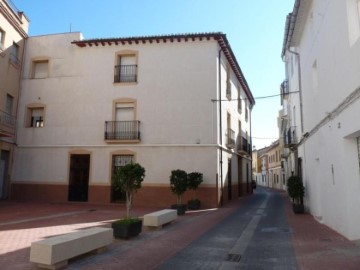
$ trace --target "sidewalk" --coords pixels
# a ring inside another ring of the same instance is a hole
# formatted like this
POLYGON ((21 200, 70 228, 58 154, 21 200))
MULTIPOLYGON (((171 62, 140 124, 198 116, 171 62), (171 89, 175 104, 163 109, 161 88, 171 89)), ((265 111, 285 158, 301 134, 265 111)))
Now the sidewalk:
MULTIPOLYGON (((25 203, 11 202, 0 202, 0 268, 6 270, 16 270, 37 269, 35 264, 29 262, 29 255, 31 242, 40 240, 50 236, 71 232, 80 229, 95 226, 110 227, 111 220, 124 216, 124 205, 94 205, 78 203, 58 204, 25 203)), ((130 240, 114 240, 113 244, 109 246, 107 251, 101 254, 85 256, 70 261, 69 266, 65 269, 128 269, 155 269, 165 261, 191 243, 235 211, 238 207, 242 207, 247 198, 243 198, 222 208, 190 213, 180 217, 170 225, 158 230, 149 231, 145 227, 139 236, 130 240)), ((360 248, 327 227, 316 222, 311 215, 293 215, 289 201, 284 194, 284 201, 289 224, 293 232, 292 239, 299 270, 318 269, 360 269, 360 248)), ((159 209, 157 208, 134 208, 132 212, 133 216, 140 216, 159 209)))
POLYGON ((285 194, 284 199, 287 205, 286 212, 287 212, 289 225, 293 228, 293 244, 295 251, 299 270, 318 270, 322 269, 331 270, 360 270, 360 247, 353 242, 348 240, 336 232, 324 225, 317 222, 310 214, 296 215, 292 212, 291 205, 285 194))

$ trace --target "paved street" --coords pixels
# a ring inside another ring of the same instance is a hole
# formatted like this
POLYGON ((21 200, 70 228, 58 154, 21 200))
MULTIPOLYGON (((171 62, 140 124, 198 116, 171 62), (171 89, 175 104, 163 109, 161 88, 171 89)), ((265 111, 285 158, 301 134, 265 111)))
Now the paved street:
MULTIPOLYGON (((293 215, 289 201, 284 193, 267 189, 258 188, 252 196, 234 201, 222 208, 190 213, 180 217, 173 223, 158 230, 149 230, 145 228, 139 237, 129 240, 115 240, 103 254, 84 256, 71 260, 67 269, 221 269, 317 269, 360 269, 360 248, 353 242, 349 241, 325 226, 318 223, 309 215, 293 215)), ((29 247, 32 242, 52 236, 94 226, 109 227, 111 221, 124 215, 124 207, 120 205, 58 204, 51 204, 0 202, 0 259, 1 269, 36 269, 35 265, 29 262, 29 247)), ((133 215, 140 215, 157 210, 153 208, 134 209, 133 215)))

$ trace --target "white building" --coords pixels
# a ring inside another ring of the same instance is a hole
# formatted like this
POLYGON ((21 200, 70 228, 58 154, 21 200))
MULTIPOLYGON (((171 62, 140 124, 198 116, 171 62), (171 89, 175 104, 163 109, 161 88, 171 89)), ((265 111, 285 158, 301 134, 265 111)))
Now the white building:
MULTIPOLYGON (((134 204, 148 204, 167 207, 177 200, 168 187, 171 170, 180 169, 190 172, 197 171, 204 174, 204 182, 196 192, 204 207, 212 207, 250 192, 251 172, 251 111, 254 99, 225 35, 221 33, 194 34, 83 40, 81 33, 60 34, 30 37, 27 42, 19 110, 18 133, 14 173, 12 180, 12 197, 53 201, 86 201, 96 203, 108 203, 122 198, 112 190, 111 180, 113 168, 131 162, 138 162, 147 169, 143 186, 134 199, 134 204)), ((188 192, 184 199, 189 199, 193 193, 188 192)))
POLYGON ((285 144, 292 152, 287 158, 289 169, 302 177, 306 188, 306 203, 309 210, 314 217, 352 240, 360 239, 360 216, 358 212, 360 205, 359 195, 360 191, 360 122, 356 120, 360 113, 360 40, 360 2, 356 0, 339 1, 335 0, 296 0, 292 14, 288 16, 286 26, 283 51, 282 55, 286 65, 286 85, 284 93, 284 108, 287 118, 287 130, 285 138, 285 144))
POLYGON ((28 30, 29 22, 25 14, 16 8, 11 1, 0 0, 0 199, 5 199, 9 198, 10 192, 10 183, 13 155, 15 144, 17 110, 20 86, 20 80, 25 43, 28 36, 28 30))

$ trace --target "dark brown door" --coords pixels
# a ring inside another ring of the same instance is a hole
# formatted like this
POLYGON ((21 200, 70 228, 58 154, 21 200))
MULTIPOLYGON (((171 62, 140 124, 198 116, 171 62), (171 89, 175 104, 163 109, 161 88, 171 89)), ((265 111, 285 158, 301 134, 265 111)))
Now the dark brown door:
POLYGON ((229 201, 232 200, 232 172, 231 159, 229 159, 228 162, 228 199, 229 201))
POLYGON ((71 155, 70 162, 69 184, 68 199, 70 201, 88 201, 88 189, 89 179, 90 159, 90 155, 84 154, 79 155, 75 154, 71 155))

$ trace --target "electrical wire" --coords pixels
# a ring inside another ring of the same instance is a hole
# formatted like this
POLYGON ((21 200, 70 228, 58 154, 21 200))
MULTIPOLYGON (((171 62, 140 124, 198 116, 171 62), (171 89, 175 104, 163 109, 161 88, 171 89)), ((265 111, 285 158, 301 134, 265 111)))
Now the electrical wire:
MULTIPOLYGON (((219 100, 215 99, 211 99, 212 102, 219 101, 231 101, 246 100, 250 100, 247 98, 238 98, 236 99, 225 99, 219 100)), ((277 94, 273 95, 263 96, 258 97, 254 97, 255 101, 257 99, 264 99, 276 97, 283 95, 281 94, 277 94)), ((299 93, 299 91, 295 91, 287 93, 288 94, 292 94, 299 93)))

